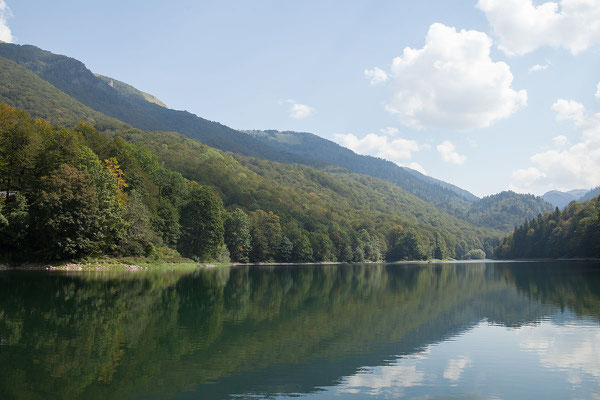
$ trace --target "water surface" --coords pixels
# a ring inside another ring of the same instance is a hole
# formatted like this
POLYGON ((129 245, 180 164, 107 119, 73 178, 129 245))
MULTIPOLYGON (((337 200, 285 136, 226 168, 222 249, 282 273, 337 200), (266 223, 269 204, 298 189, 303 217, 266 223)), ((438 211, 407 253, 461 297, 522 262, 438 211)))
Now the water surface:
POLYGON ((246 267, 200 270, 195 272, 133 273, 69 273, 18 271, 0 273, 0 399, 281 399, 303 397, 311 399, 416 398, 521 399, 559 399, 600 398, 600 267, 592 262, 544 263, 385 264, 313 266, 246 267))

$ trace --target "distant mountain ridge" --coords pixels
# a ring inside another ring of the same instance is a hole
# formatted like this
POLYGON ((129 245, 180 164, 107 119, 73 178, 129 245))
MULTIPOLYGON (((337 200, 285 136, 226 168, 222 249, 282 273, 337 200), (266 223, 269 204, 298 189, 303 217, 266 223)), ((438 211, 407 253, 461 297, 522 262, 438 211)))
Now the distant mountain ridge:
POLYGON ((586 189, 576 189, 568 191, 562 192, 564 191, 553 190, 548 192, 541 196, 545 200, 549 202, 555 206, 561 208, 565 208, 570 202, 575 201, 587 201, 600 194, 600 186, 590 190, 586 189))

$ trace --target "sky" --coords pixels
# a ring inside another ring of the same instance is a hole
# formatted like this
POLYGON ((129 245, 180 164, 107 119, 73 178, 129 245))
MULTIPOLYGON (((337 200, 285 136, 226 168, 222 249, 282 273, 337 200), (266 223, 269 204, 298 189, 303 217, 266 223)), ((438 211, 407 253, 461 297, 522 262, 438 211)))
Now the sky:
POLYGON ((91 71, 121 80, 158 97, 171 108, 183 109, 237 129, 272 129, 311 132, 362 153, 381 157, 459 186, 481 197, 507 189, 540 195, 549 190, 589 189, 600 185, 600 0, 558 0, 547 2, 527 0, 448 0, 244 1, 154 1, 0 0, 0 40, 36 46, 83 61, 91 71))

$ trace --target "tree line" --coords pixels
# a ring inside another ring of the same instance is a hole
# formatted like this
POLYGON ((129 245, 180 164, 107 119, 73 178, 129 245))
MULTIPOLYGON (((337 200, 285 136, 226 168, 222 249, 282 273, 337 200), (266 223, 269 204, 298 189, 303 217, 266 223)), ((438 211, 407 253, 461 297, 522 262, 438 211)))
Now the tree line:
POLYGON ((496 257, 503 259, 528 258, 571 258, 600 257, 600 198, 597 197, 587 202, 571 202, 562 212, 557 208, 551 213, 540 214, 535 218, 515 228, 512 234, 501 240, 496 250, 496 257))

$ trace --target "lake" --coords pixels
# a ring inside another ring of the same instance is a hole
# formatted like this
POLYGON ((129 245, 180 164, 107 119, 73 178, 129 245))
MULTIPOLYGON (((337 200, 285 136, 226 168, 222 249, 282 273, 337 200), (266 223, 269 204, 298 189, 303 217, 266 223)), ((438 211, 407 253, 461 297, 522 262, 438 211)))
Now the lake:
POLYGON ((508 262, 496 263, 389 264, 267 266, 202 269, 194 272, 70 273, 36 271, 0 271, 0 399, 240 399, 355 399, 374 398, 563 399, 600 398, 600 266, 593 262, 508 262))

